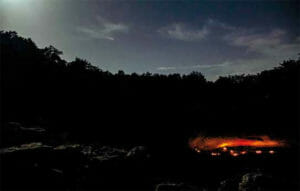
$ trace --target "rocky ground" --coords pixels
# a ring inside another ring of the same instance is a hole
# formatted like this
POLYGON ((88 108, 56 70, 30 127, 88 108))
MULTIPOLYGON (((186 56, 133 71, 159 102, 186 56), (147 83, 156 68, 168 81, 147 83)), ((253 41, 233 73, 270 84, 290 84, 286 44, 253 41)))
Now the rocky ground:
POLYGON ((164 154, 158 153, 145 146, 122 147, 118 146, 107 146, 95 143, 67 143, 57 142, 46 139, 34 139, 45 141, 31 142, 33 137, 45 137, 46 130, 39 127, 27 129, 16 123, 9 124, 15 127, 14 132, 16 137, 22 134, 24 143, 17 143, 3 146, 0 150, 1 164, 1 190, 113 190, 190 191, 216 190, 221 191, 246 191, 277 190, 299 190, 299 177, 298 152, 293 152, 294 147, 278 156, 241 159, 221 159, 201 156, 195 152, 188 150, 184 153, 176 153, 176 149, 164 154))

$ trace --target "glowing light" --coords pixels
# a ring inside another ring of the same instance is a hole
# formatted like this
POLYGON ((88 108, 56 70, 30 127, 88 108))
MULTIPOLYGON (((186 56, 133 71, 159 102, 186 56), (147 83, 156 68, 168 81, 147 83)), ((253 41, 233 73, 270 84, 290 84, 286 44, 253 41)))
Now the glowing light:
POLYGON ((201 152, 198 148, 194 148, 195 151, 199 153, 201 152))
POLYGON ((269 137, 265 136, 261 137, 259 137, 263 140, 255 139, 256 140, 250 139, 234 138, 225 140, 225 142, 218 144, 217 147, 220 148, 227 146, 228 147, 235 147, 244 146, 261 147, 275 147, 280 145, 280 143, 279 142, 275 140, 271 140, 269 137))
POLYGON ((237 153, 232 153, 231 155, 235 157, 239 156, 239 154, 237 153))
POLYGON ((247 154, 247 151, 242 151, 239 153, 243 155, 247 154))
POLYGON ((270 150, 269 153, 271 154, 275 154, 275 151, 274 150, 270 150))
POLYGON ((197 138, 191 139, 189 143, 192 148, 196 148, 199 150, 208 150, 206 151, 217 149, 221 149, 226 152, 228 147, 244 147, 263 148, 267 148, 282 147, 286 145, 284 141, 280 140, 271 139, 270 137, 266 136, 257 136, 259 137, 248 139, 250 138, 229 137, 208 137, 198 136, 197 138))
POLYGON ((260 150, 256 150, 255 153, 258 154, 262 154, 262 151, 260 150))
POLYGON ((212 151, 211 156, 220 156, 220 153, 214 152, 213 153, 212 151))

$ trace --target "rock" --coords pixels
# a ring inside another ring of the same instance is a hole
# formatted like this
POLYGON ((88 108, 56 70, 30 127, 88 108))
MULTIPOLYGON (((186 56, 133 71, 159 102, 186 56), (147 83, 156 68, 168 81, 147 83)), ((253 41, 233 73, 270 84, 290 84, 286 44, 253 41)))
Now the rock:
POLYGON ((99 161, 107 161, 120 158, 120 156, 116 155, 109 155, 103 154, 105 155, 101 155, 93 157, 93 159, 95 159, 99 161))
POLYGON ((128 158, 133 159, 144 159, 149 157, 149 155, 147 151, 146 147, 142 146, 137 146, 133 148, 126 154, 127 159, 128 158))
POLYGON ((0 154, 10 153, 19 151, 34 150, 46 148, 52 148, 51 146, 45 145, 44 145, 40 142, 32 142, 34 143, 24 144, 23 144, 19 146, 14 146, 6 148, 0 150, 0 154))
POLYGON ((101 154, 110 155, 116 155, 120 156, 125 157, 125 156, 127 152, 126 150, 116 148, 105 146, 100 146, 94 145, 93 147, 92 145, 93 152, 92 152, 94 156, 97 155, 103 155, 101 154))
POLYGON ((233 179, 233 178, 225 180, 224 180, 220 182, 220 188, 219 186, 218 191, 234 191, 238 189, 237 183, 238 185, 238 180, 233 179))
POLYGON ((203 189, 198 189, 194 186, 192 186, 182 183, 161 183, 157 185, 156 186, 155 191, 201 191, 199 190, 204 191, 203 189))
POLYGON ((86 146, 82 148, 81 152, 85 155, 91 155, 95 152, 93 152, 93 147, 91 146, 86 146))
POLYGON ((20 127, 20 130, 31 132, 39 133, 43 133, 47 131, 43 128, 37 126, 35 127, 26 128, 24 127, 20 127))
POLYGON ((118 159, 124 159, 127 152, 126 150, 119 149, 111 147, 95 145, 89 145, 71 144, 67 144, 63 145, 60 145, 54 148, 54 151, 58 151, 66 153, 77 153, 77 154, 82 156, 82 157, 86 158, 87 161, 106 161, 118 159))
POLYGON ((31 127, 25 128, 27 127, 25 127, 21 124, 17 122, 9 122, 8 124, 8 128, 9 128, 15 132, 19 132, 20 131, 36 133, 42 133, 46 131, 45 129, 37 126, 31 127))
POLYGON ((48 138, 48 135, 46 135, 46 130, 43 128, 36 126, 30 127, 26 127, 21 124, 22 123, 14 122, 9 122, 3 125, 2 133, 6 135, 2 138, 0 147, 6 147, 14 145, 18 145, 26 143, 35 142, 39 142, 43 141, 48 138))
POLYGON ((242 176, 241 180, 239 184, 238 189, 240 191, 257 191, 264 190, 268 188, 271 182, 269 181, 271 180, 269 176, 264 175, 263 173, 258 172, 254 172, 252 173, 248 173, 242 176))
POLYGON ((183 186, 183 183, 161 183, 157 185, 155 189, 155 191, 177 191, 182 190, 183 186))
POLYGON ((60 145, 54 148, 54 150, 61 150, 74 149, 82 147, 78 144, 66 144, 64 145, 60 145))
POLYGON ((236 191, 234 190, 241 191, 253 191, 270 190, 274 190, 270 188, 272 187, 271 176, 269 176, 257 170, 258 171, 253 172, 249 172, 244 174, 237 175, 229 179, 225 180, 221 182, 218 191, 236 191))
POLYGON ((105 161, 109 161, 124 160, 127 152, 126 150, 120 149, 104 146, 95 146, 87 148, 86 148, 81 151, 84 153, 89 153, 89 158, 92 160, 96 160, 101 162, 105 161))
POLYGON ((135 165, 139 162, 131 159, 142 153, 144 147, 137 147, 129 152, 128 150, 106 146, 91 144, 65 144, 52 146, 46 145, 41 142, 33 142, 31 143, 8 147, 4 149, 0 149, 1 159, 6 169, 1 169, 8 178, 6 182, 11 183, 17 183, 13 185, 17 187, 23 183, 27 184, 29 190, 34 187, 43 188, 44 185, 53 186, 53 190, 57 190, 60 188, 73 188, 77 186, 80 188, 91 187, 108 188, 112 182, 119 182, 112 187, 121 187, 131 185, 135 180, 142 181, 145 179, 139 179, 142 170, 135 165), (131 153, 128 158, 128 153, 131 153))

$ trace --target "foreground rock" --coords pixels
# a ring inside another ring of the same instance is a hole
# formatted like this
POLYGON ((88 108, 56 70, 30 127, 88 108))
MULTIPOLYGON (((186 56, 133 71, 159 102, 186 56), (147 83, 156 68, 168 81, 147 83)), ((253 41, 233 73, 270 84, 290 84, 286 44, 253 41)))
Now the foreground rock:
POLYGON ((139 180, 140 167, 133 163, 131 159, 147 160, 146 155, 141 154, 140 151, 134 152, 130 149, 125 149, 91 144, 87 145, 81 144, 69 144, 53 146, 47 145, 40 142, 31 143, 0 149, 0 155, 3 166, 2 173, 6 175, 3 179, 3 188, 16 190, 23 189, 34 189, 39 190, 46 187, 50 189, 58 189, 62 190, 77 189, 81 190, 99 188, 105 189, 111 187, 127 187, 126 183, 131 179, 129 173, 134 174, 133 179, 139 180), (119 180, 119 184, 112 184, 114 180, 119 180), (121 180, 124 180, 123 185, 121 180))
POLYGON ((277 190, 276 183, 280 183, 281 180, 279 180, 269 175, 264 173, 259 170, 256 171, 242 174, 241 174, 226 180, 222 181, 221 182, 218 191, 256 191, 273 190, 277 190))
POLYGON ((241 191, 256 191, 265 190, 269 190, 272 184, 272 180, 271 177, 260 172, 256 172, 252 173, 248 173, 242 176, 241 180, 239 184, 238 190, 241 191))
POLYGON ((13 152, 24 151, 38 150, 43 149, 49 149, 53 147, 46 145, 44 145, 40 142, 33 142, 35 143, 23 144, 19 146, 14 146, 2 149, 0 149, 0 154, 15 153, 13 152))

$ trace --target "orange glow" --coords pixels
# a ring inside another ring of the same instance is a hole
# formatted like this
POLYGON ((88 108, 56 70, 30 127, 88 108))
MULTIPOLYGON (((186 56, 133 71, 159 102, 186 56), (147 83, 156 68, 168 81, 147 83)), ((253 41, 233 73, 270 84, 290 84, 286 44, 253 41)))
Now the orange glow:
MULTIPOLYGON (((278 140, 272 139, 268 136, 258 136, 254 138, 250 138, 230 137, 208 137, 198 136, 197 138, 191 139, 189 143, 191 147, 198 150, 202 150, 207 151, 217 149, 222 149, 225 153, 227 150, 229 146, 230 148, 237 147, 243 147, 262 148, 268 148, 281 147, 285 146, 285 142, 281 140, 278 140)), ((231 153, 235 151, 230 151, 231 153)))
POLYGON ((239 156, 239 154, 237 153, 232 153, 231 155, 235 157, 239 156))
POLYGON ((246 151, 242 151, 241 150, 240 154, 244 155, 248 153, 246 151))
POLYGON ((262 151, 260 150, 256 150, 255 153, 258 154, 262 154, 262 151))

